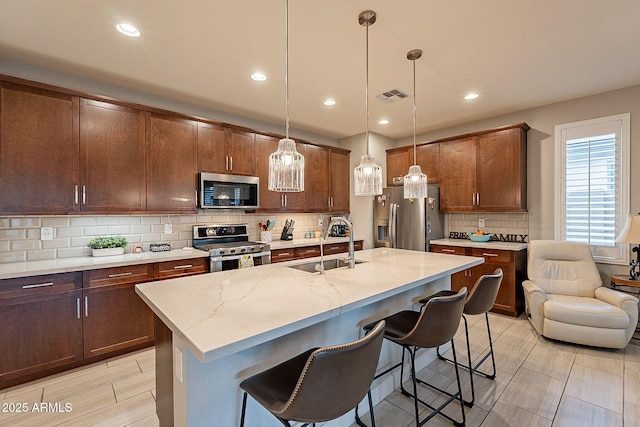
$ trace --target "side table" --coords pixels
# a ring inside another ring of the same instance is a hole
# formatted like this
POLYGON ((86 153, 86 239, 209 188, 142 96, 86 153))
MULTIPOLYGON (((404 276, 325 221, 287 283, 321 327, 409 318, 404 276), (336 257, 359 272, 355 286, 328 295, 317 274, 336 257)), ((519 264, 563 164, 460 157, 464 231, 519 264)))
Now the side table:
MULTIPOLYGON (((612 288, 635 296, 640 298, 640 280, 631 280, 628 275, 614 275, 610 277, 611 286, 612 288)), ((632 338, 636 342, 640 341, 640 319, 635 332, 632 338)))

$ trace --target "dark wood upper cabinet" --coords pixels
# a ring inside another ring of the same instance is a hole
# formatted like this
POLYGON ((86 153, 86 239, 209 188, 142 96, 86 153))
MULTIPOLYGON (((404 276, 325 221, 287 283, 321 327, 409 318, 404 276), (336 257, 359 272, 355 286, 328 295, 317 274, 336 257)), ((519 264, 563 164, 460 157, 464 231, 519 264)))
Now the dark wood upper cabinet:
POLYGON ((95 100, 80 99, 80 151, 81 173, 81 210, 103 212, 146 211, 145 161, 145 120, 143 111, 136 109, 95 100))
POLYGON ((159 212, 196 212, 197 166, 197 134, 198 122, 180 117, 146 112, 146 174, 147 196, 147 210, 159 212))
POLYGON ((305 153, 305 191, 307 194, 307 212, 327 212, 329 208, 329 167, 330 153, 329 149, 319 146, 307 145, 305 153))
POLYGON ((441 210, 454 212, 474 210, 476 193, 476 142, 474 137, 465 138, 441 143, 440 150, 441 162, 441 177, 440 206, 441 210))
POLYGON ((9 213, 54 214, 74 213, 79 210, 78 198, 79 194, 79 133, 78 119, 79 101, 78 97, 8 82, 0 82, 0 211, 9 213))
POLYGON ((350 169, 350 153, 340 150, 330 149, 329 175, 330 181, 330 200, 329 211, 336 213, 349 213, 350 209, 350 169))
POLYGON ((393 186, 393 178, 403 176, 407 174, 409 166, 412 164, 412 155, 413 149, 410 150, 406 147, 401 147, 403 148, 387 150, 386 166, 387 174, 387 186, 393 186))
POLYGON ((218 125, 200 122, 198 126, 198 172, 207 172, 254 176, 256 169, 255 138, 254 133, 218 125))
MULTIPOLYGON (((269 166, 269 158, 270 154, 276 151, 278 147, 279 139, 271 136, 256 134, 255 145, 255 149, 257 160, 257 175, 260 179, 260 208, 256 211, 261 212, 304 212, 306 208, 306 201, 307 191, 286 193, 271 191, 268 188, 269 166)), ((306 155, 306 144, 296 143, 296 149, 300 154, 306 155)))
MULTIPOLYGON (((427 175, 428 183, 436 183, 440 182, 440 144, 436 143, 429 144, 424 144, 416 147, 416 164, 420 165, 422 172, 427 175)), ((413 153, 413 149, 411 148, 411 153, 413 153)))

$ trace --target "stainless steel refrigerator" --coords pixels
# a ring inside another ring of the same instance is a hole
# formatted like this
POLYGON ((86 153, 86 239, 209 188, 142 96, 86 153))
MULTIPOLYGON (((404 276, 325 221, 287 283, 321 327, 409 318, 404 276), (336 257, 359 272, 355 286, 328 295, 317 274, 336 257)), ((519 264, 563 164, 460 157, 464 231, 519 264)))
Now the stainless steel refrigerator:
POLYGON ((429 241, 444 237, 444 216, 439 210, 439 185, 428 185, 427 198, 413 199, 404 199, 404 187, 394 187, 384 188, 382 195, 376 196, 374 217, 375 231, 375 247, 386 247, 424 251, 429 251, 429 241))

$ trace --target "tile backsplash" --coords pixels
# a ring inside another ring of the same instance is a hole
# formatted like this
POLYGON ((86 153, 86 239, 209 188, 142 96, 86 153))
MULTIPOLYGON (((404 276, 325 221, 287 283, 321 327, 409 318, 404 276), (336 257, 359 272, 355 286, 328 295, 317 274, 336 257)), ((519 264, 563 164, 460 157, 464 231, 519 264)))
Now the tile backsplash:
POLYGON ((522 213, 453 213, 445 214, 445 237, 448 237, 449 232, 474 232, 481 229, 487 233, 528 235, 529 231, 529 222, 528 213, 524 212, 522 213), (485 227, 479 227, 479 220, 484 218, 485 222, 485 227))
POLYGON ((149 244, 153 242, 169 242, 174 249, 192 245, 192 226, 196 224, 245 223, 249 224, 249 240, 259 240, 260 236, 259 222, 275 220, 276 224, 272 231, 274 240, 278 240, 286 219, 295 219, 294 238, 305 238, 305 232, 319 230, 318 220, 324 218, 324 225, 328 224, 329 215, 313 214, 247 214, 226 210, 218 212, 201 211, 192 215, 116 215, 94 216, 22 216, 0 217, 0 263, 74 257, 90 255, 92 251, 86 246, 93 237, 109 235, 120 235, 126 237, 130 244, 142 244, 145 251, 149 249, 149 244), (53 227, 53 240, 40 240, 41 227, 53 227), (168 222, 172 224, 172 234, 164 234, 165 226, 168 222))

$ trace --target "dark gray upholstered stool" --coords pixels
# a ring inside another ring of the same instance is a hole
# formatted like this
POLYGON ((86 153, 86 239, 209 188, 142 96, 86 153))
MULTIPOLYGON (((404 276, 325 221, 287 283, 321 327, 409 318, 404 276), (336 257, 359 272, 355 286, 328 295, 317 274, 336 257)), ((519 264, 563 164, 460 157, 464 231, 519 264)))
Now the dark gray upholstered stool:
MULTIPOLYGON (((471 390, 472 395, 471 400, 464 401, 467 406, 472 407, 475 401, 475 395, 473 373, 479 374, 493 380, 496 375, 496 369, 488 312, 492 308, 497 296, 503 277, 503 269, 497 268, 492 275, 484 275, 479 278, 467 298, 462 316, 464 323, 467 349, 468 365, 457 364, 469 370, 471 390), (482 355, 475 364, 472 362, 469 335, 468 323, 465 315, 477 315, 484 313, 487 327, 489 346, 489 351, 482 355), (481 371, 477 368, 489 357, 491 358, 493 372, 489 374, 481 371)), ((442 296, 452 295, 457 292, 444 290, 437 293, 429 297, 421 299, 418 303, 425 304, 432 298, 442 296)), ((438 347, 437 352, 439 359, 454 363, 454 361, 441 355, 438 347)))
MULTIPOLYGON (((435 348, 446 343, 451 342, 455 360, 455 345, 453 339, 459 325, 468 291, 464 288, 454 295, 431 298, 421 311, 402 311, 383 319, 386 323, 383 337, 403 347, 402 361, 376 376, 377 378, 400 366, 401 370, 400 388, 403 395, 413 398, 415 412, 416 426, 420 426, 438 414, 447 419, 457 426, 464 426, 466 420, 457 364, 454 365, 456 374, 457 392, 450 393, 416 377, 415 366, 415 353, 420 348, 435 348), (449 397, 443 404, 436 408, 419 398, 417 394, 417 383, 423 384, 449 397), (409 352, 413 394, 406 390, 403 384, 404 361, 406 352, 409 352), (441 411, 453 401, 459 401, 461 411, 462 421, 457 421, 441 411), (419 416, 419 402, 433 411, 421 421, 419 416)), ((375 322, 365 326, 364 330, 370 330, 375 327, 375 322)), ((358 421, 358 414, 356 409, 356 418, 358 421)))
POLYGON ((370 387, 376 371, 382 343, 385 323, 381 321, 372 328, 371 332, 361 339, 350 343, 327 347, 312 349, 269 369, 242 381, 240 386, 244 391, 240 426, 244 426, 247 397, 247 393, 251 396, 286 426, 290 426, 289 421, 303 422, 305 426, 338 418, 358 405, 367 394, 373 427, 375 425, 370 387))

